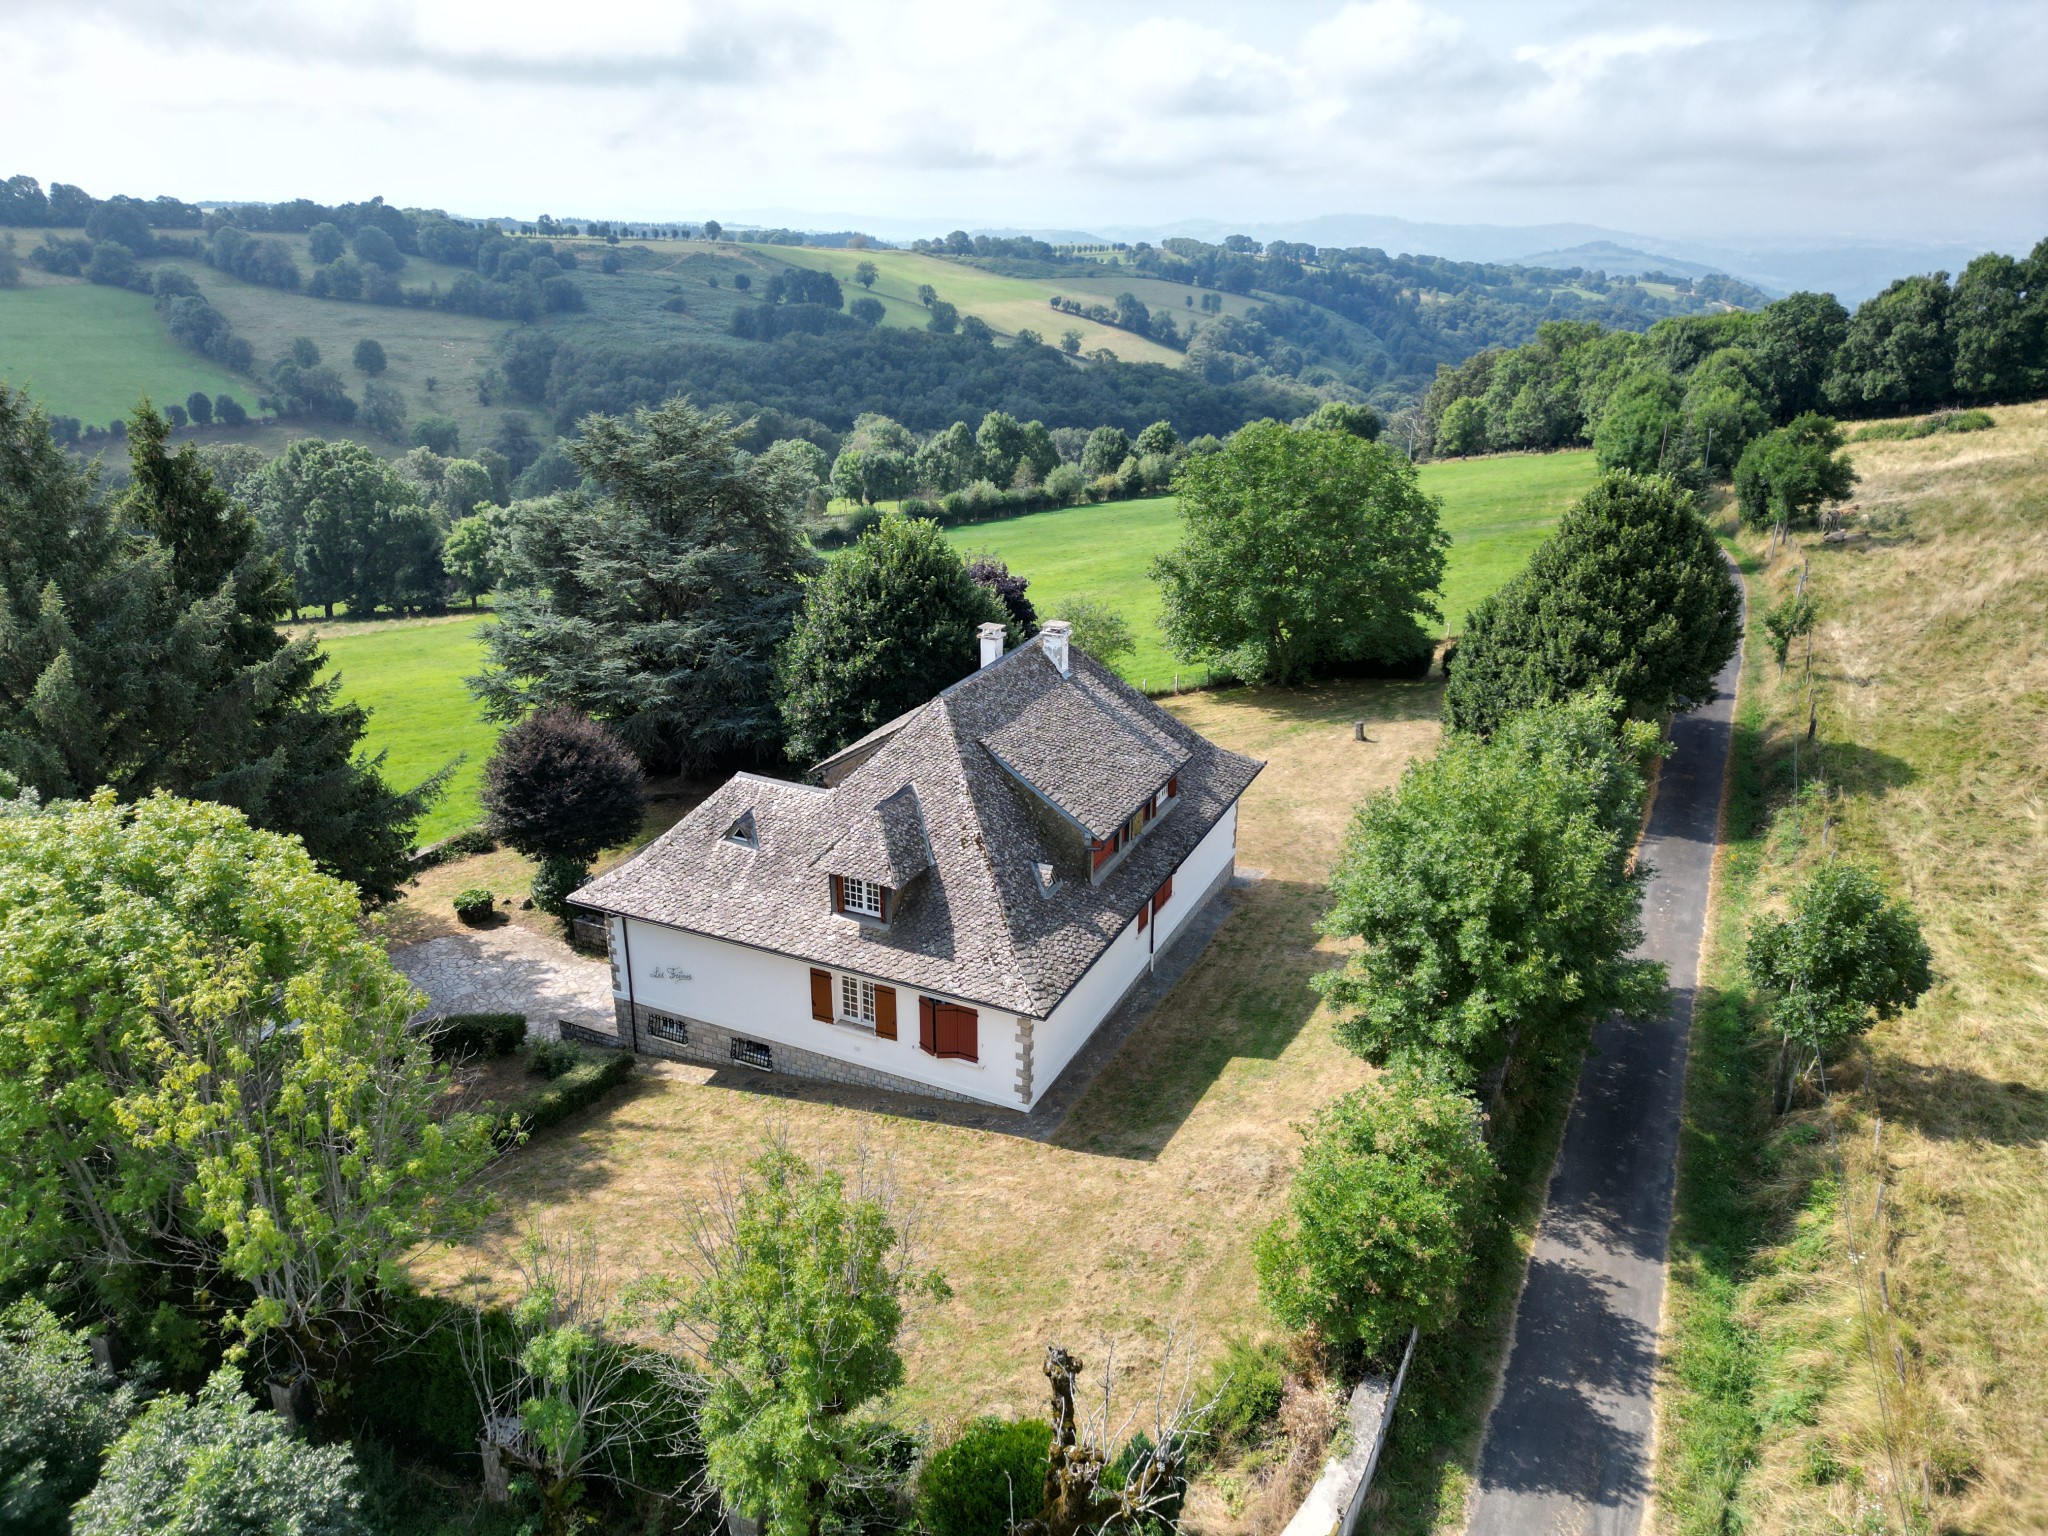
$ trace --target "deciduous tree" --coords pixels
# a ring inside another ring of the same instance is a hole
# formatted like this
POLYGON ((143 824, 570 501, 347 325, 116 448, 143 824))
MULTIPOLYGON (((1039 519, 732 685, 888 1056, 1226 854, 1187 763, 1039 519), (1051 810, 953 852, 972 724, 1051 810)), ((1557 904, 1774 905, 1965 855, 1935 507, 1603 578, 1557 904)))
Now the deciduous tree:
POLYGON ((1873 1027, 1913 1006, 1933 983, 1932 957, 1915 916, 1905 902, 1890 900, 1869 872, 1847 862, 1823 863, 1793 895, 1787 917, 1764 915, 1753 925, 1745 957, 1751 984, 1770 995, 1773 1021, 1784 1035, 1825 1059, 1873 1027))
POLYGON ((978 663, 978 627, 985 622, 1005 623, 1009 616, 997 595, 972 581, 959 554, 944 539, 936 523, 890 513, 806 584, 801 611, 781 658, 782 707, 789 756, 800 761, 822 758, 974 670, 978 663))
POLYGON ((1240 429, 1219 453, 1191 456, 1179 472, 1184 539, 1153 567, 1165 597, 1162 624, 1175 655, 1248 679, 1290 684, 1336 664, 1409 660, 1430 649, 1432 638, 1423 621, 1437 619, 1446 544, 1438 501, 1421 490, 1414 467, 1395 451, 1348 434, 1300 431, 1268 420, 1240 429))
POLYGON ((1516 1057, 1540 1059, 1574 1048, 1591 1021, 1610 1008, 1647 1009, 1661 997, 1661 968, 1633 961, 1644 872, 1629 863, 1645 787, 1639 760, 1656 742, 1655 726, 1615 723, 1616 698, 1595 692, 1524 711, 1508 720, 1490 741, 1462 733, 1448 735, 1434 757, 1410 765, 1397 787, 1369 798, 1352 823, 1334 875, 1325 933, 1363 942, 1355 959, 1318 979, 1318 988, 1341 1009, 1338 1037, 1363 1056, 1469 1081, 1516 1057))

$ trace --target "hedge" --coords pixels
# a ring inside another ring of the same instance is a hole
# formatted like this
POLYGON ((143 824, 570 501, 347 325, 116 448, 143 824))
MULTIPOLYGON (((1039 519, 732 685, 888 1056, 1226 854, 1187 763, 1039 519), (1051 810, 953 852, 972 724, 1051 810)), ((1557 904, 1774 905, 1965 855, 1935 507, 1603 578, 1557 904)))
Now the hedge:
POLYGON ((528 1026, 526 1015, 517 1013, 469 1013, 447 1015, 427 1021, 424 1027, 428 1035, 433 1055, 438 1060, 479 1055, 504 1056, 518 1050, 525 1040, 528 1026))
POLYGON ((510 1141, 516 1123, 518 1130, 530 1133, 558 1123, 601 1098, 611 1088, 626 1081, 634 1070, 635 1058, 629 1051, 581 1051, 582 1060, 563 1074, 535 1088, 499 1112, 498 1130, 501 1140, 510 1141))

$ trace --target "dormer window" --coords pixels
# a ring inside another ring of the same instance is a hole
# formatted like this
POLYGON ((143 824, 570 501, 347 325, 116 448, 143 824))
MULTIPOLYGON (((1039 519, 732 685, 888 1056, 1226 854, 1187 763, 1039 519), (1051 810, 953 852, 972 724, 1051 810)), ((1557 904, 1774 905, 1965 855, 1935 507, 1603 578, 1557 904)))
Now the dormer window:
POLYGON ((752 849, 758 849, 759 845, 758 831, 753 811, 749 809, 741 814, 728 828, 724 836, 726 840, 752 849))
POLYGON ((890 892, 877 882, 851 876, 834 876, 835 910, 844 915, 876 922, 887 921, 890 892))
POLYGON ((1091 839, 1089 845, 1092 874, 1099 879, 1105 870, 1117 860, 1121 853, 1142 836, 1153 821, 1177 800, 1179 789, 1178 776, 1172 776, 1160 790, 1153 793, 1107 838, 1091 839))

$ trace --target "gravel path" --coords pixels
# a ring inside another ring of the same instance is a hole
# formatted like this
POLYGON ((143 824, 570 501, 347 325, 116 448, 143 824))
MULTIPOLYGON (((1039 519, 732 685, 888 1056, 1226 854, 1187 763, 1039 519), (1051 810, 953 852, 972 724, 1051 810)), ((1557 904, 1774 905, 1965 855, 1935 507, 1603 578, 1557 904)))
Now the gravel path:
POLYGON ((514 1012, 527 1015, 532 1036, 553 1037, 563 1018, 610 1034, 616 1027, 608 962, 576 953, 565 943, 511 923, 413 943, 391 951, 392 962, 428 995, 433 1013, 514 1012))
POLYGON ((1740 651, 1718 678, 1716 699, 1677 720, 1642 850, 1652 870, 1644 905, 1645 940, 1637 954, 1666 963, 1672 988, 1670 1010, 1655 1021, 1610 1020, 1598 1027, 1581 1077, 1531 1258, 1501 1392, 1488 1423, 1468 1530, 1471 1536, 1525 1536, 1581 1532, 1631 1536, 1641 1523, 1650 1491, 1654 1387, 1687 1038, 1693 1009, 1741 658, 1740 651))

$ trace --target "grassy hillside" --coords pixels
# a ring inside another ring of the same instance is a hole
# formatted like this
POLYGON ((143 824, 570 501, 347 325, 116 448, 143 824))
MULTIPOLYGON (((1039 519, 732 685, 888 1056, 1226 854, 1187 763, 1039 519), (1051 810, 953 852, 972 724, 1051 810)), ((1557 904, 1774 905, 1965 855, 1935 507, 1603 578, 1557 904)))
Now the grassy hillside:
POLYGON ((1672 1288, 1672 1358, 1659 1472, 1664 1525, 1682 1532, 1898 1529, 1902 1501, 1915 1528, 1958 1532, 2048 1530, 2048 1174, 2048 816, 2048 405, 1998 409, 1992 432, 1855 446, 1870 540, 1828 547, 1809 538, 1769 563, 1758 539, 1740 538, 1755 614, 1808 569, 1823 612, 1813 651, 1815 734, 1799 668, 1781 674, 1752 630, 1730 835, 1693 1050, 1672 1288), (1833 1110, 1807 1092, 1782 1116, 1770 1110, 1776 1047, 1741 985, 1740 950, 1750 919, 1828 856, 1863 862, 1917 907, 1936 957, 1937 986, 1914 1012, 1880 1027, 1832 1070, 1833 1110))
POLYGON ((125 417, 145 392, 159 404, 182 403, 192 391, 232 394, 253 410, 256 393, 252 382, 172 343, 146 295, 76 281, 47 280, 0 291, 0 380, 29 391, 53 414, 71 415, 92 426, 125 417))
MULTIPOLYGON (((871 291, 888 312, 885 324, 923 328, 928 314, 916 298, 918 286, 929 283, 942 299, 986 320, 1000 335, 1011 335, 1028 327, 1054 343, 1068 328, 1081 331, 1083 352, 1106 348, 1126 361, 1179 365, 1181 354, 1147 338, 1056 311, 1047 302, 1055 294, 1079 298, 1086 303, 1112 303, 1118 293, 1132 292, 1149 305, 1173 308, 1184 324, 1187 317, 1204 318, 1183 303, 1193 292, 1188 286, 1123 274, 1022 278, 1003 276, 957 262, 903 251, 869 251, 760 246, 746 248, 765 262, 833 272, 851 299, 861 292, 853 283, 853 271, 862 260, 874 262, 879 275, 871 291)), ((1225 313, 1243 314, 1255 307, 1255 301, 1236 295, 1222 295, 1225 313)))

